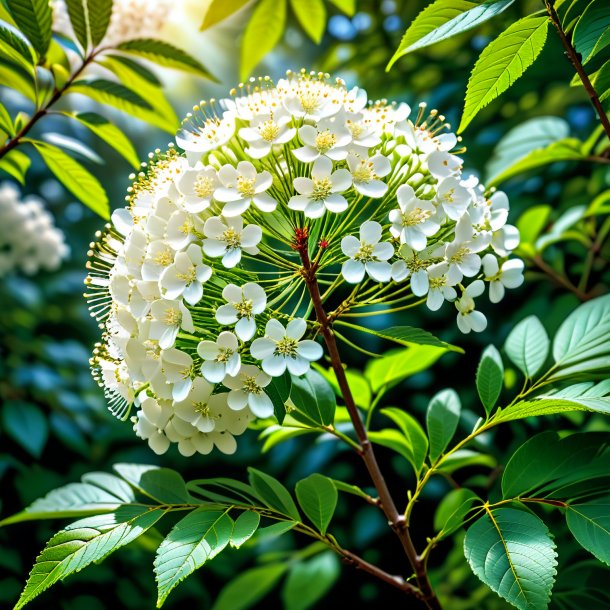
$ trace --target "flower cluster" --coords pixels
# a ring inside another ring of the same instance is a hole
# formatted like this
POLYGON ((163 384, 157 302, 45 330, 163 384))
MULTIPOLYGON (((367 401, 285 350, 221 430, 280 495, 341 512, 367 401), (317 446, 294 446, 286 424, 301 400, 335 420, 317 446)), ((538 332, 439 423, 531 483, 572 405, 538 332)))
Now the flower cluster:
POLYGON ((182 154, 171 144, 167 152, 156 151, 134 180, 127 197, 128 207, 118 210, 92 250, 87 296, 105 334, 91 361, 95 376, 105 389, 114 413, 125 418, 135 404, 134 429, 159 454, 176 442, 181 454, 207 453, 214 447, 230 453, 252 419, 272 417, 275 408, 266 390, 276 376, 305 374, 324 351, 317 339, 309 292, 313 272, 323 301, 346 292, 333 320, 356 308, 384 304, 396 311, 421 303, 436 311, 448 300, 456 305, 458 327, 464 332, 484 330, 487 321, 474 303, 487 287, 493 304, 522 282, 523 262, 508 257, 519 241, 517 229, 507 224, 508 200, 502 192, 486 192, 474 177, 462 178, 457 136, 447 132, 443 117, 421 105, 414 117, 406 104, 370 102, 362 88, 347 89, 342 81, 303 71, 274 83, 268 78, 254 80, 225 99, 197 105, 175 138, 182 154))
POLYGON ((69 250, 63 233, 54 224, 53 217, 46 210, 41 199, 33 196, 25 197, 22 201, 20 191, 12 183, 5 182, 0 185, 0 278, 13 270, 19 270, 29 275, 33 275, 41 270, 52 271, 58 269, 63 259, 68 256, 69 250))

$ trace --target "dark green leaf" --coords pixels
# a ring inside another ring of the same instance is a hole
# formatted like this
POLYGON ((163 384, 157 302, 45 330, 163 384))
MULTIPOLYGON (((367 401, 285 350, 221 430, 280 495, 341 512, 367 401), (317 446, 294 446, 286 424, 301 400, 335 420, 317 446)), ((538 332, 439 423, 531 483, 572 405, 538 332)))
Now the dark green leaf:
POLYGON ((18 35, 12 30, 0 24, 0 41, 2 44, 0 48, 4 54, 7 54, 10 59, 14 61, 24 69, 28 74, 33 75, 34 71, 33 67, 35 63, 34 53, 28 42, 22 37, 18 35))
POLYGON ((581 54, 583 64, 588 61, 610 43, 610 4, 603 2, 591 2, 587 7, 576 24, 573 34, 573 44, 577 52, 581 54))
POLYGON ((234 548, 239 548, 252 537, 259 527, 260 521, 260 517, 258 513, 251 511, 244 511, 239 516, 234 523, 230 539, 230 546, 234 548))
POLYGON ((248 468, 249 480, 261 501, 267 506, 297 521, 301 520, 300 514, 292 497, 286 487, 275 478, 265 473, 253 468, 248 468))
POLYGON ((183 478, 174 470, 149 465, 127 464, 116 464, 112 467, 118 474, 137 490, 149 497, 161 503, 174 504, 191 504, 195 502, 188 492, 183 478))
POLYGON ((122 64, 128 71, 135 72, 140 77, 152 85, 157 86, 162 86, 162 83, 153 72, 139 62, 124 56, 115 54, 108 54, 104 59, 111 59, 113 65, 117 63, 122 64))
POLYGON ((339 560, 332 551, 327 551, 309 560, 295 563, 288 574, 282 592, 282 598, 285 610, 306 610, 311 607, 324 597, 336 581, 340 572, 339 560))
POLYGON ((69 18, 77 40, 83 50, 87 50, 89 38, 89 25, 86 13, 85 4, 86 0, 65 0, 67 6, 69 18))
POLYGON ((152 110, 151 104, 130 88, 115 82, 103 79, 77 80, 70 88, 68 92, 83 94, 97 102, 111 106, 129 114, 132 114, 137 117, 139 111, 144 110, 152 110))
POLYGON ((265 388, 265 393, 268 395, 272 402, 274 407, 274 413, 280 425, 283 423, 286 413, 286 409, 285 404, 290 395, 292 383, 290 374, 286 371, 284 374, 278 377, 273 377, 270 383, 265 388))
POLYGON ((461 410, 461 403, 458 395, 453 389, 447 389, 439 392, 431 399, 427 407, 426 422, 430 446, 429 450, 431 462, 435 462, 447 447, 456 432, 461 410))
POLYGON ((31 43, 41 58, 44 57, 50 45, 52 33, 52 12, 50 6, 49 0, 5 0, 14 20, 19 28, 31 43))
POLYGON ((489 345, 484 351, 478 366, 476 376, 476 385, 478 394, 488 416, 495 406, 502 389, 504 370, 502 359, 497 349, 493 345, 489 345))
POLYGON ((533 514, 510 508, 502 508, 480 518, 469 528, 464 541, 465 556, 476 576, 507 601, 521 610, 542 610, 547 609, 556 572, 557 563, 554 543, 545 524, 533 514))
POLYGON ((338 493, 336 488, 332 481, 327 477, 323 475, 315 473, 298 482, 295 489, 297 498, 300 505, 306 515, 319 530, 324 535, 333 516, 336 506, 338 498, 338 493))
MULTIPOLYGON (((321 374, 311 369, 305 376, 301 377, 293 376, 290 394, 290 399, 298 411, 303 414, 310 420, 316 424, 325 425, 329 425, 333 423, 336 404, 336 397, 331 387, 321 374)), ((294 417, 298 414, 292 413, 294 417)))
POLYGON ((601 562, 610 565, 610 497, 606 497, 582 504, 570 504, 566 510, 566 516, 568 527, 576 539, 585 549, 589 551, 601 562))
POLYGON ((87 0, 87 6, 90 28, 91 42, 93 46, 97 46, 101 42, 105 35, 109 26, 112 13, 113 4, 113 0, 87 0))

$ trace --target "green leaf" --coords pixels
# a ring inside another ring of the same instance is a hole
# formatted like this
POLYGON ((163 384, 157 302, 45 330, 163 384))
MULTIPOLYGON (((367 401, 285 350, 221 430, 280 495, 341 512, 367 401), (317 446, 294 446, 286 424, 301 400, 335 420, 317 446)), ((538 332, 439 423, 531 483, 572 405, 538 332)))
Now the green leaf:
POLYGON ((289 399, 292 385, 291 375, 286 371, 281 376, 272 378, 270 383, 265 388, 265 392, 272 401, 274 409, 274 413, 280 425, 283 423, 286 413, 286 401, 289 399))
MULTIPOLYGON (((134 73, 148 83, 158 87, 163 87, 162 83, 154 73, 140 62, 124 56, 115 54, 109 54, 104 56, 104 61, 111 60, 109 69, 115 73, 122 82, 123 78, 122 75, 130 74, 130 72, 134 73), (117 63, 122 65, 125 69, 121 72, 114 69, 113 68, 117 63)), ((126 77, 127 84, 130 84, 130 79, 126 77)), ((154 99, 150 103, 154 105, 154 99)))
POLYGON ((58 148, 49 144, 40 141, 26 140, 34 146, 46 164, 59 181, 76 197, 97 214, 106 220, 110 218, 108 198, 106 192, 96 178, 91 174, 84 167, 58 148))
POLYGON ((211 0, 207 5, 205 10, 204 17, 200 30, 203 31, 226 19, 238 11, 246 5, 249 0, 211 0))
POLYGON ((336 508, 338 497, 338 493, 336 488, 332 481, 327 477, 320 474, 314 473, 296 484, 295 490, 298 501, 305 514, 324 536, 336 508))
POLYGON ((275 478, 265 473, 253 468, 248 468, 249 478, 250 483, 256 492, 261 501, 267 506, 285 515, 290 517, 297 522, 301 520, 300 514, 292 497, 286 487, 275 478))
POLYGON ((435 462, 444 451, 453 437, 457 429, 461 410, 461 403, 458 395, 453 389, 446 389, 437 393, 430 401, 427 408, 426 421, 430 446, 429 450, 431 462, 435 462))
POLYGON ((589 301, 581 305, 569 315, 567 319, 562 323, 554 338, 553 345, 553 355, 558 371, 553 374, 552 378, 557 379, 565 377, 571 374, 610 368, 610 362, 606 362, 610 353, 610 294, 589 301), (576 364, 582 365, 573 370, 576 364))
POLYGON ((346 483, 342 481, 334 479, 330 479, 338 491, 349 494, 354 495, 369 501, 373 498, 368 494, 358 486, 346 483))
POLYGON ((533 514, 510 508, 502 508, 477 520, 468 530, 464 542, 465 555, 475 575, 493 590, 510 603, 521 610, 543 610, 547 608, 556 572, 557 563, 554 543, 545 524, 533 514))
POLYGON ((282 563, 280 564, 270 564, 254 568, 241 573, 222 589, 211 610, 245 610, 253 606, 273 588, 286 571, 288 564, 282 563))
POLYGON ((121 111, 138 116, 139 111, 144 110, 152 110, 152 105, 133 90, 121 84, 104 79, 83 79, 75 82, 69 89, 69 93, 79 93, 88 97, 100 103, 114 107, 121 111))
POLYGON ((534 62, 542 50, 546 40, 549 23, 548 17, 533 17, 529 16, 514 23, 484 49, 474 67, 468 83, 464 109, 458 132, 463 131, 479 111, 511 86, 534 62))
POLYGON ((502 359, 498 351, 493 345, 489 345, 483 353, 476 372, 476 385, 478 394, 488 416, 495 406, 502 389, 504 370, 502 359))
POLYGON ((113 0, 87 0, 87 10, 89 19, 91 40, 92 45, 96 46, 101 42, 105 35, 109 26, 112 13, 113 4, 113 0))
POLYGON ((520 242, 518 248, 518 252, 528 257, 532 257, 537 253, 536 242, 543 230, 547 227, 552 209, 549 205, 543 204, 530 207, 518 218, 516 225, 520 234, 520 242))
POLYGON ((493 180, 519 160, 535 150, 544 148, 557 141, 568 137, 570 132, 569 124, 563 118, 551 116, 544 116, 530 119, 508 131, 497 144, 486 167, 487 175, 487 181, 493 180))
POLYGON ((279 41, 283 33, 286 21, 286 6, 287 0, 260 0, 256 5, 244 32, 241 48, 240 78, 243 82, 249 77, 252 71, 258 64, 275 46, 279 41))
POLYGON ((504 499, 528 495, 539 497, 548 495, 552 492, 555 497, 570 499, 557 491, 570 484, 607 475, 610 470, 610 435, 606 433, 578 433, 562 438, 555 432, 549 431, 534 436, 516 450, 506 465, 502 479, 502 491, 504 499))
POLYGON ((92 112, 84 113, 75 113, 66 113, 66 115, 74 119, 86 127, 101 139, 118 152, 136 169, 140 166, 139 159, 136 151, 132 144, 122 130, 100 115, 92 112))
POLYGON ((532 379, 540 370, 547 358, 550 346, 550 342, 546 331, 538 318, 532 315, 524 319, 515 326, 507 338, 504 348, 506 353, 511 360, 528 379, 532 379))
POLYGON ((283 425, 273 426, 269 426, 264 429, 259 436, 259 440, 265 440, 264 444, 262 448, 262 452, 265 453, 269 451, 274 447, 282 443, 302 435, 309 434, 320 434, 324 432, 320 429, 299 427, 292 427, 285 424, 283 425))
POLYGON ((350 17, 354 15, 356 11, 356 0, 328 0, 340 10, 350 17))
POLYGON ((15 607, 18 610, 58 581, 64 579, 71 574, 81 570, 92 563, 101 561, 117 549, 130 543, 150 528, 163 516, 165 511, 155 508, 130 506, 121 508, 114 513, 92 517, 75 522, 54 536, 37 559, 21 596, 15 607))
POLYGON ((411 376, 428 368, 438 360, 447 350, 443 348, 425 345, 413 345, 408 348, 388 351, 383 357, 371 360, 366 364, 365 375, 370 383, 374 393, 378 392, 383 386, 391 387, 411 376))
POLYGON ((0 24, 0 51, 25 70, 30 76, 34 75, 35 56, 33 51, 26 39, 0 24))
POLYGON ((215 80, 208 70, 196 59, 186 52, 164 41, 152 39, 133 39, 117 45, 117 49, 124 52, 150 60, 161 66, 179 69, 188 72, 194 73, 209 79, 215 80))
POLYGON ((582 14, 575 27, 573 33, 573 44, 577 52, 581 54, 582 58, 582 63, 586 63, 596 54, 604 48, 610 43, 610 5, 606 2, 594 2, 589 4, 582 14))
POLYGON ((463 525, 465 519, 471 511, 475 503, 483 503, 481 499, 472 491, 466 488, 452 489, 441 501, 435 513, 434 520, 434 530, 445 537, 453 533, 463 525))
POLYGON ((9 400, 4 402, 1 412, 2 418, 2 425, 6 433, 31 455, 36 458, 40 457, 48 439, 49 432, 47 419, 40 409, 36 405, 21 401, 9 400))
MULTIPOLYGON (((601 68, 592 74, 590 78, 592 86, 598 94, 600 102, 606 102, 610 97, 610 60, 604 63, 601 68)), ((608 35, 610 45, 610 34, 609 37, 608 35)))
POLYGON ((41 137, 44 141, 74 154, 88 161, 99 164, 103 164, 104 162, 102 158, 91 148, 79 140, 64 135, 60 133, 52 132, 46 132, 41 137))
POLYGON ((331 551, 327 551, 306 561, 302 561, 294 564, 289 572, 282 590, 282 598, 285 610, 306 610, 312 607, 325 596, 339 577, 340 569, 338 557, 331 551))
POLYGON ((44 57, 50 45, 52 34, 52 12, 50 6, 49 0, 6 0, 6 3, 17 26, 30 42, 40 57, 44 57))
POLYGON ((8 87, 28 98, 31 102, 36 103, 37 95, 30 74, 19 65, 5 58, 2 52, 4 43, 0 42, 0 87, 8 87))
POLYGON ((232 548, 239 548, 252 537, 257 530, 260 524, 260 516, 258 513, 251 511, 244 511, 239 516, 234 523, 229 543, 232 548))
MULTIPOLYGON (((336 397, 330 385, 321 374, 311 369, 305 376, 301 377, 292 376, 292 384, 290 392, 290 399, 297 409, 301 413, 316 424, 329 425, 333 423, 336 406, 336 397)), ((296 416, 295 412, 292 416, 296 416)))
POLYGON ((610 497, 606 497, 582 504, 570 504, 566 510, 566 518, 569 529, 581 546, 590 552, 601 562, 610 565, 610 497))
POLYGON ((301 26, 310 38, 318 45, 323 37, 326 25, 326 9, 323 0, 310 0, 304 4, 301 0, 290 0, 291 7, 301 26))
POLYGON ((223 550, 229 543, 233 529, 233 521, 228 515, 226 511, 211 511, 205 508, 200 508, 190 513, 175 525, 158 548, 154 564, 154 568, 158 589, 157 608, 161 607, 171 591, 184 579, 223 550))
POLYGON ((497 466, 497 461, 493 456, 467 449, 460 449, 455 451, 444 459, 438 469, 445 473, 450 474, 462 468, 476 466, 480 467, 493 468, 497 466))
POLYGON ((444 25, 451 22, 456 18, 466 13, 477 6, 477 3, 464 0, 437 0, 424 8, 410 24, 402 38, 399 46, 386 68, 387 72, 399 58, 407 54, 417 42, 434 32, 439 28, 444 25))
POLYGON ((190 504, 194 502, 187 490, 186 485, 180 474, 173 470, 150 465, 127 464, 123 463, 112 466, 114 470, 131 485, 140 492, 162 504, 168 503, 190 504))
MULTIPOLYGON (((368 409, 371 403, 372 397, 371 387, 369 382, 360 371, 354 369, 346 368, 345 373, 349 387, 352 393, 355 404, 364 409, 368 409)), ((317 369, 331 385, 337 396, 341 397, 341 392, 334 370, 330 368, 326 370, 321 367, 317 369)))
POLYGON ((365 327, 357 327, 358 330, 408 347, 414 344, 435 346, 460 353, 464 353, 462 348, 447 343, 439 339, 424 329, 407 326, 396 326, 381 330, 372 329, 365 327))
POLYGON ((0 169, 10 175, 22 184, 25 184, 25 176, 31 163, 29 157, 24 153, 17 149, 13 149, 0 160, 0 169))
POLYGON ((65 0, 68 11, 69 18, 77 40, 83 50, 87 50, 89 38, 89 25, 85 5, 86 0, 65 0))
POLYGON ((406 458, 413 466, 417 473, 422 469, 428 449, 428 440, 422 428, 415 418, 399 408, 389 407, 381 410, 381 414, 388 417, 398 426, 403 437, 406 442, 407 452, 406 458))

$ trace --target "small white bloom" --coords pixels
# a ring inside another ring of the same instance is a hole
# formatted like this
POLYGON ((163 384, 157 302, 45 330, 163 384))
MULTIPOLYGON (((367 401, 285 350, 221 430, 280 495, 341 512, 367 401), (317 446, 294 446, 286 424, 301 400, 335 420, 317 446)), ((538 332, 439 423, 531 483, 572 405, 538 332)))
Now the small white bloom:
POLYGON ((317 126, 305 125, 299 128, 298 133, 300 138, 305 146, 293 150, 292 152, 297 159, 303 162, 308 163, 312 162, 321 156, 325 156, 335 161, 345 159, 347 155, 347 146, 352 140, 351 132, 340 122, 332 122, 328 119, 319 121, 317 126))
POLYGON ((259 251, 257 244, 262 240, 262 229, 257 225, 251 224, 243 227, 243 219, 239 216, 228 218, 224 221, 219 217, 212 217, 206 220, 203 231, 206 237, 203 242, 203 250, 210 257, 222 257, 222 265, 227 268, 233 268, 241 261, 242 251, 255 256, 259 251))
POLYGON ((239 371, 241 364, 241 359, 238 350, 239 345, 237 337, 233 333, 226 331, 222 331, 219 335, 216 341, 205 340, 198 343, 197 352, 204 361, 201 367, 202 375, 209 381, 213 383, 218 383, 222 381, 226 375, 235 376, 239 371))
POLYGON ((273 179, 270 173, 266 170, 258 174, 253 164, 247 161, 240 161, 236 168, 229 164, 223 165, 218 172, 218 177, 222 185, 215 190, 214 195, 215 200, 225 203, 222 214, 226 217, 233 217, 244 213, 252 203, 263 212, 273 212, 278 204, 266 191, 272 186, 273 179))
POLYGON ((191 242, 196 240, 201 233, 203 228, 203 224, 197 216, 181 210, 176 210, 170 217, 167 223, 166 234, 166 242, 175 250, 181 250, 186 248, 191 242))
POLYGON ((392 279, 397 282, 402 282, 409 278, 412 292, 417 296, 423 296, 428 292, 429 286, 429 279, 427 270, 431 263, 427 252, 419 252, 413 249, 404 243, 399 250, 399 255, 401 258, 392 264, 392 279))
POLYGON ((394 253, 394 247, 388 242, 380 242, 382 234, 382 228, 380 224, 374 221, 366 221, 360 227, 360 241, 354 236, 347 236, 342 239, 341 244, 342 252, 350 258, 342 264, 342 274, 348 283, 360 283, 364 278, 366 272, 373 281, 384 282, 390 281, 392 267, 388 261, 394 253))
POLYGON ((158 455, 164 454, 170 446, 170 442, 163 431, 173 414, 171 403, 164 400, 159 401, 145 394, 139 397, 140 405, 140 409, 133 419, 134 423, 133 429, 138 437, 148 441, 149 447, 158 455))
POLYGON ((446 262, 442 262, 430 266, 427 270, 428 280, 428 295, 426 305, 432 311, 437 311, 443 304, 445 300, 452 301, 457 298, 457 293, 454 287, 455 284, 448 278, 447 273, 449 266, 446 262))
POLYGON ((437 200, 442 206, 445 212, 450 219, 457 221, 465 212, 471 199, 471 195, 467 188, 461 185, 459 179, 450 175, 439 183, 437 193, 437 200))
POLYGON ((142 279, 146 281, 153 281, 157 282, 165 270, 174 263, 176 252, 167 242, 158 239, 148 244, 141 270, 142 279))
POLYGON ((194 374, 192 357, 188 354, 175 348, 163 350, 161 358, 163 372, 167 380, 172 386, 172 396, 175 401, 181 401, 185 399, 190 391, 194 374))
POLYGON ((378 179, 389 174, 391 170, 391 165, 388 158, 380 154, 376 154, 369 158, 361 158, 353 154, 347 155, 347 164, 352 175, 354 188, 360 193, 368 197, 378 198, 383 196, 388 191, 388 184, 378 179))
POLYGON ((458 175, 461 171, 463 162, 461 158, 444 151, 434 151, 428 156, 427 161, 428 169, 433 176, 439 180, 452 176, 458 175))
POLYGON ((434 134, 427 129, 421 126, 416 126, 410 121, 406 120, 396 124, 395 132, 399 135, 403 135, 408 146, 412 150, 417 154, 426 155, 435 151, 448 151, 454 148, 457 143, 457 138, 455 134, 451 133, 446 133, 434 134))
POLYGON ((262 313, 265 309, 267 301, 266 294, 262 287, 255 283, 250 282, 240 287, 234 284, 229 284, 224 288, 222 293, 223 297, 228 303, 219 307, 216 312, 216 320, 223 325, 235 325, 235 333, 243 342, 248 341, 254 336, 256 329, 255 315, 262 313))
POLYGON ((491 245, 493 249, 498 255, 503 257, 508 256, 511 252, 517 248, 520 242, 520 234, 518 228, 512 225, 506 224, 492 234, 491 245))
POLYGON ((228 394, 227 401, 230 408, 238 411, 244 409, 247 405, 254 415, 261 418, 270 417, 274 412, 273 404, 268 395, 264 392, 264 388, 271 382, 271 377, 254 365, 242 365, 238 375, 231 377, 226 377, 222 384, 231 389, 228 394))
POLYGON ((504 262, 500 268, 496 257, 492 253, 487 253, 483 258, 483 268, 485 276, 485 280, 489 282, 489 298, 492 303, 497 303, 502 300, 505 294, 505 288, 512 289, 516 288, 522 285, 524 281, 523 273, 524 269, 524 262, 520 259, 512 259, 504 262))
POLYGON ((172 420, 173 428, 178 434, 187 438, 192 436, 194 432, 191 427, 205 433, 213 431, 216 427, 218 419, 222 416, 227 409, 226 404, 226 394, 212 394, 215 386, 201 377, 196 377, 188 394, 184 400, 175 402, 174 406, 176 417, 172 420))
POLYGON ((254 116, 250 123, 249 127, 244 127, 239 130, 239 136, 251 145, 245 150, 246 154, 253 158, 258 159, 265 157, 271 150, 273 145, 287 143, 293 139, 296 134, 296 129, 291 127, 292 118, 289 113, 283 109, 265 114, 254 116))
POLYGON ((188 246, 187 250, 176 254, 174 263, 164 270, 159 280, 159 287, 164 293, 165 299, 174 300, 182 296, 188 304, 195 305, 200 301, 203 294, 203 283, 209 280, 212 274, 212 269, 202 262, 202 247, 193 243, 188 246))
POLYGON ((397 191, 397 199, 400 209, 390 210, 389 219, 392 223, 390 231, 394 236, 399 238, 401 243, 405 243, 415 250, 421 251, 427 246, 427 238, 438 232, 440 225, 436 218, 437 210, 432 202, 417 198, 411 185, 405 184, 399 187, 397 191))
MULTIPOLYGON (((224 111, 222 117, 211 117, 207 118, 203 121, 197 120, 188 120, 184 123, 183 127, 176 135, 176 143, 180 147, 187 153, 187 158, 193 166, 199 160, 203 153, 213 150, 227 143, 235 133, 235 117, 233 112, 229 111, 224 111)), ((224 100, 221 100, 220 105, 223 105, 224 100)))
POLYGON ((298 177, 294 179, 294 187, 299 194, 290 198, 287 206, 291 209, 304 212, 305 216, 309 218, 320 218, 326 210, 335 213, 344 212, 348 206, 347 200, 340 194, 348 189, 352 183, 352 177, 348 169, 339 169, 333 172, 333 163, 328 157, 319 157, 313 164, 311 172, 312 178, 298 177))
POLYGON ((285 328, 278 320, 273 318, 267 322, 264 338, 258 338, 253 341, 250 347, 250 352, 253 358, 262 361, 262 367, 265 372, 273 377, 282 375, 287 368, 290 373, 296 375, 304 375, 310 368, 310 362, 317 360, 322 356, 323 352, 322 346, 313 340, 301 340, 307 328, 305 320, 298 318, 291 320, 285 328))
POLYGON ((161 299, 152 303, 151 308, 151 313, 153 318, 150 325, 150 338, 158 340, 159 344, 162 349, 168 349, 174 345, 178 333, 181 328, 188 332, 194 332, 195 328, 192 320, 192 316, 181 300, 175 301, 161 299))
POLYGON ((219 184, 216 170, 211 167, 202 167, 200 166, 193 169, 187 169, 180 177, 177 181, 177 186, 179 191, 183 196, 183 204, 185 209, 189 212, 194 213, 198 213, 210 207, 213 195, 219 184))
POLYGON ((458 311, 457 318, 457 323, 458 327, 462 333, 467 334, 472 331, 477 332, 481 332, 487 327, 487 320, 483 313, 476 310, 474 299, 479 296, 484 292, 484 282, 481 280, 476 280, 464 290, 461 297, 454 302, 458 311))

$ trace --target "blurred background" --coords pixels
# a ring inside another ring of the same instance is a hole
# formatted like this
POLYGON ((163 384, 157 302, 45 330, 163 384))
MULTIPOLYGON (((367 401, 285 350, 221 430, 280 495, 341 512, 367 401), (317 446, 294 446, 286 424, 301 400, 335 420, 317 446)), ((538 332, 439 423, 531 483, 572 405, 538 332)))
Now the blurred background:
MULTIPOLYGON (((255 430, 242 437, 237 455, 182 458, 174 448, 160 459, 133 435, 130 424, 116 421, 107 410, 103 396, 89 374, 88 358, 99 333, 82 297, 87 249, 102 221, 68 194, 43 166, 34 163, 22 192, 42 197, 71 251, 58 270, 29 276, 18 270, 2 272, 0 292, 0 515, 12 514, 50 490, 94 470, 108 471, 115 462, 162 463, 188 477, 229 476, 245 478, 245 464, 261 468, 290 484, 314 471, 369 486, 357 458, 331 442, 297 438, 263 453, 255 430)), ((320 45, 312 44, 292 15, 279 44, 255 72, 279 78, 287 68, 323 70, 367 89, 370 98, 388 98, 414 105, 423 100, 457 125, 469 73, 480 51, 492 38, 536 4, 522 1, 476 30, 406 56, 387 74, 385 68, 408 24, 427 3, 422 0, 358 0, 356 13, 350 17, 329 3, 329 19, 320 45)), ((482 308, 490 321, 485 334, 461 336, 454 325, 454 308, 447 304, 439 313, 416 310, 373 322, 383 328, 397 324, 421 326, 467 350, 464 355, 448 353, 433 367, 408 379, 389 396, 387 403, 407 409, 421 419, 430 396, 443 387, 455 387, 465 408, 464 429, 471 428, 479 414, 472 383, 481 350, 491 342, 500 347, 511 326, 528 314, 537 314, 552 333, 579 299, 544 274, 532 269, 524 286, 509 293, 500 306, 482 308)), ((554 116, 566 120, 572 136, 585 140, 598 122, 582 88, 569 87, 573 72, 553 31, 550 42, 532 68, 509 91, 483 111, 464 133, 465 168, 485 179, 495 146, 507 132, 532 118, 554 116)), ((206 3, 199 0, 175 0, 159 37, 184 47, 216 76, 219 84, 155 67, 178 117, 184 115, 198 100, 225 95, 239 80, 239 39, 252 8, 249 4, 229 19, 203 32, 199 31, 206 3)), ((56 586, 32 603, 32 609, 100 610, 104 608, 147 609, 155 607, 152 561, 159 535, 152 532, 105 562, 56 586)), ((610 188, 610 165, 564 162, 518 176, 501 185, 510 197, 512 224, 531 206, 548 205, 552 211, 544 227, 547 232, 564 212, 587 205, 610 188)), ((514 423, 511 430, 480 437, 493 457, 476 461, 453 478, 433 480, 414 515, 422 530, 413 532, 419 546, 431 530, 431 504, 467 478, 492 494, 505 456, 541 427, 608 429, 602 419, 576 414, 567 417, 514 423)), ((288 535, 245 552, 228 551, 178 587, 165 604, 168 609, 208 609, 225 582, 256 562, 291 556, 302 542, 288 535)), ((0 529, 0 607, 13 607, 36 555, 60 524, 51 522, 36 522, 0 529)), ((509 608, 471 575, 458 542, 446 542, 431 556, 432 577, 450 610, 509 608)), ((399 566, 401 550, 375 509, 342 496, 337 514, 335 535, 352 541, 356 551, 383 566, 399 566)), ((316 602, 315 608, 407 607, 400 594, 345 566, 324 600, 316 602)), ((45 128, 82 140, 94 149, 104 163, 90 167, 107 189, 113 207, 122 207, 131 169, 120 155, 86 133, 50 116, 45 128)), ((578 234, 587 234, 586 221, 579 221, 575 239, 563 238, 544 252, 549 264, 579 275, 588 248, 578 234)), ((133 142, 142 160, 151 149, 166 147, 169 135, 146 124, 117 114, 116 121, 133 142)), ((381 448, 381 457, 389 466, 389 485, 399 499, 411 474, 405 461, 381 448)), ((603 260, 592 269, 591 285, 599 292, 606 291, 603 260)), ((569 565, 577 550, 558 538, 560 563, 569 565)), ((284 608, 278 587, 259 606, 284 608)), ((73 96, 70 108, 90 111, 93 102, 73 96)), ((8 107, 19 102, 0 86, 0 100, 8 107)), ((350 365, 361 366, 358 353, 346 353, 350 365)), ((601 568, 586 578, 605 578, 601 568)), ((0 172, 0 184, 12 179, 0 172)), ((366 349, 376 348, 373 337, 366 349)), ((561 578, 555 589, 561 594, 561 578)))

